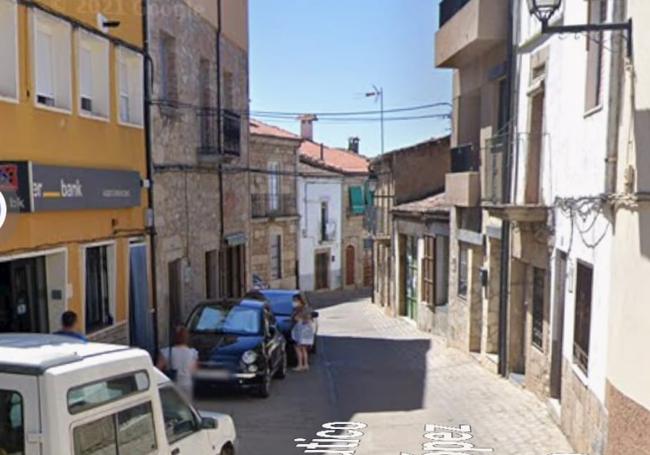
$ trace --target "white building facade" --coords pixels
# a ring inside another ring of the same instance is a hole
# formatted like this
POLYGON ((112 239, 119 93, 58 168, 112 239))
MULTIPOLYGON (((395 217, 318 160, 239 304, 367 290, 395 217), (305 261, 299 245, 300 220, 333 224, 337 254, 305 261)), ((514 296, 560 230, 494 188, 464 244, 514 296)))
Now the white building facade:
MULTIPOLYGON (((542 35, 539 21, 529 14, 525 0, 521 0, 515 25, 516 77, 514 84, 514 130, 512 138, 511 199, 501 216, 511 222, 511 255, 509 267, 508 372, 521 378, 525 387, 550 403, 563 429, 579 453, 600 454, 604 452, 607 430, 606 391, 607 345, 614 215, 608 202, 615 189, 611 184, 615 167, 608 166, 615 144, 612 139, 616 126, 616 105, 611 99, 618 96, 617 63, 619 56, 614 50, 616 37, 611 34, 542 35)), ((615 0, 563 1, 562 9, 551 20, 551 25, 611 21, 617 13, 615 0)))
POLYGON ((300 217, 299 248, 299 288, 304 291, 314 291, 340 288, 342 284, 342 261, 341 256, 343 184, 343 177, 334 173, 327 172, 301 163, 301 175, 298 180, 298 210, 300 217))

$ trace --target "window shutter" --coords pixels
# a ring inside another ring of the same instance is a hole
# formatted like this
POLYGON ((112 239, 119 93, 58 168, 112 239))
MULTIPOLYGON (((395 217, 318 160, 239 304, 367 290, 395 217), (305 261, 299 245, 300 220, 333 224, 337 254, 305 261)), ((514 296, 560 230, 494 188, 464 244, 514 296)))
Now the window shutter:
POLYGON ((92 53, 88 48, 81 47, 79 51, 79 71, 80 97, 85 98, 92 99, 93 88, 92 85, 92 53))
POLYGON ((350 202, 351 210, 353 214, 361 214, 365 213, 365 200, 363 189, 364 188, 357 186, 349 188, 350 202))
POLYGON ((37 94, 43 96, 54 99, 54 83, 53 78, 54 74, 53 61, 53 37, 48 33, 42 30, 38 30, 36 40, 36 86, 37 94))
POLYGON ((120 60, 119 67, 119 79, 120 101, 120 119, 124 122, 128 122, 130 118, 129 93, 129 88, 128 67, 126 62, 120 60))

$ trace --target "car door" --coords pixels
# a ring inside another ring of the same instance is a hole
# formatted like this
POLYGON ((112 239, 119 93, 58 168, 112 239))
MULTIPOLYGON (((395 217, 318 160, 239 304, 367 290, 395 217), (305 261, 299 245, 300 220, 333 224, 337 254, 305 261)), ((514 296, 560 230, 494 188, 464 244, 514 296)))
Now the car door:
POLYGON ((202 430, 200 417, 193 408, 181 395, 176 388, 170 384, 162 386, 159 390, 165 426, 165 431, 170 448, 170 455, 191 455, 216 454, 218 449, 211 444, 206 430, 202 430))
POLYGON ((38 387, 36 377, 32 376, 1 374, 0 379, 0 453, 27 455, 35 455, 40 454, 41 440, 41 427, 38 398, 38 387))

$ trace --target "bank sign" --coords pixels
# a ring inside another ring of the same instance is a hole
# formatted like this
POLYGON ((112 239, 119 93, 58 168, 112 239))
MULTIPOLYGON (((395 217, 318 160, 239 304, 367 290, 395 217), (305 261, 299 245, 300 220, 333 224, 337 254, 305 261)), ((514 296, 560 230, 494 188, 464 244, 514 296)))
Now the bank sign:
POLYGON ((24 212, 33 212, 102 209, 114 209, 136 207, 141 204, 141 180, 138 172, 130 171, 52 166, 21 162, 0 162, 0 182, 7 180, 7 176, 12 175, 11 191, 7 192, 8 188, 0 188, 7 197, 12 198, 15 211, 24 212))

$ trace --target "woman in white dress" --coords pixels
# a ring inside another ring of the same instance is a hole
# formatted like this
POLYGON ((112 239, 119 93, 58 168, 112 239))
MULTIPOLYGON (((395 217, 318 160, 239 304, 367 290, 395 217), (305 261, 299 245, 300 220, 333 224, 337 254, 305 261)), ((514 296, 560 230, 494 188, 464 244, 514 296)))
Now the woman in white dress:
POLYGON ((300 295, 294 296, 294 310, 293 317, 294 325, 291 332, 292 338, 295 343, 295 347, 298 364, 294 371, 305 371, 309 369, 309 352, 314 344, 315 332, 311 309, 300 295))

